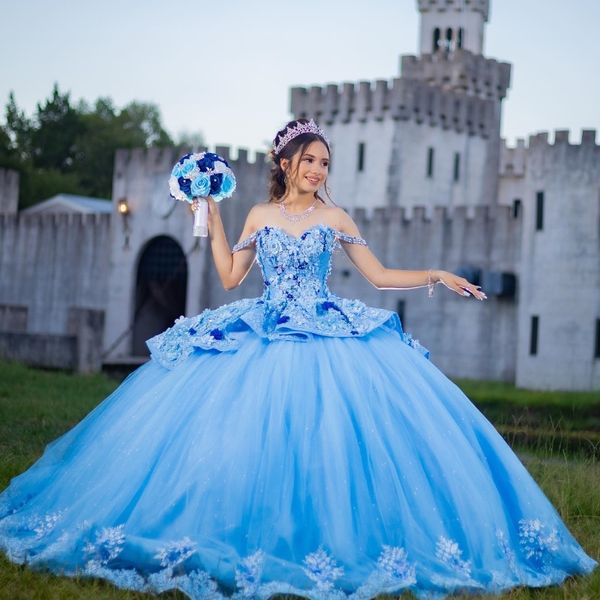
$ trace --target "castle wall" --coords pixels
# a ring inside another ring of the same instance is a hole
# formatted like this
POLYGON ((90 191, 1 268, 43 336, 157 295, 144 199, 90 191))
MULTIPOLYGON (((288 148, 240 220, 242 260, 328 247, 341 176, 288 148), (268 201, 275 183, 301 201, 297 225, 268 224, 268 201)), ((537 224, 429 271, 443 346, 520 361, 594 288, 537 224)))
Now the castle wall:
POLYGON ((81 215, 77 214, 63 215, 0 215, 0 306, 5 307, 2 329, 32 333, 57 334, 66 333, 69 327, 69 312, 73 307, 95 310, 104 310, 106 304, 108 277, 108 253, 109 215, 81 215))
POLYGON ((0 214, 13 214, 17 213, 19 189, 19 173, 16 171, 8 169, 0 168, 0 214))
POLYGON ((600 389, 600 360, 593 357, 594 348, 595 320, 600 317, 600 149, 595 140, 595 130, 584 130, 580 143, 572 144, 568 141, 569 131, 561 130, 554 133, 554 143, 549 142, 547 132, 530 136, 524 190, 524 233, 522 241, 522 293, 519 300, 519 342, 517 358, 517 385, 542 389, 600 389), (529 351, 532 315, 539 316, 538 354, 531 355, 529 351), (544 192, 543 229, 536 230, 536 199, 538 192, 544 192))

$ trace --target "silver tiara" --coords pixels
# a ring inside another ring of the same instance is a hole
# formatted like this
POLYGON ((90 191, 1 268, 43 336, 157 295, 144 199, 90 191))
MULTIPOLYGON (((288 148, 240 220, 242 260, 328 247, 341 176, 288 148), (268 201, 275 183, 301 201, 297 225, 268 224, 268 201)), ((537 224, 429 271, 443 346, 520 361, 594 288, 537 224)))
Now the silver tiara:
POLYGON ((300 135, 306 133, 313 133, 323 137, 329 146, 329 141, 325 135, 324 131, 317 125, 313 119, 309 119, 308 123, 299 123, 293 127, 288 127, 284 135, 280 139, 279 143, 277 145, 273 144, 273 150, 275 154, 278 154, 291 140, 300 135))

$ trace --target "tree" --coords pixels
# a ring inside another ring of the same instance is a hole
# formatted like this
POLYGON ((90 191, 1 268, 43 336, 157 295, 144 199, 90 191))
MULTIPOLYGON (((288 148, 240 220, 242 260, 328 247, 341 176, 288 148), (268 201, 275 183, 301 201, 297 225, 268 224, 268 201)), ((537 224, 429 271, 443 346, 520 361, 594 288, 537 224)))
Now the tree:
POLYGON ((63 173, 70 172, 72 168, 77 139, 83 131, 83 126, 80 116, 70 103, 69 92, 61 94, 55 82, 51 98, 46 100, 44 105, 38 103, 35 124, 31 137, 33 166, 38 168, 55 169, 63 173))
POLYGON ((108 97, 99 97, 92 106, 82 99, 73 105, 68 92, 62 94, 56 82, 50 96, 45 102, 38 103, 34 117, 30 119, 17 106, 14 94, 10 93, 6 109, 6 122, 4 126, 0 125, 0 166, 19 169, 21 176, 20 206, 25 207, 60 192, 67 192, 102 197, 111 197, 114 155, 117 148, 128 148, 173 145, 173 141, 162 125, 159 108, 155 104, 133 101, 120 110, 114 106, 112 99, 108 97))

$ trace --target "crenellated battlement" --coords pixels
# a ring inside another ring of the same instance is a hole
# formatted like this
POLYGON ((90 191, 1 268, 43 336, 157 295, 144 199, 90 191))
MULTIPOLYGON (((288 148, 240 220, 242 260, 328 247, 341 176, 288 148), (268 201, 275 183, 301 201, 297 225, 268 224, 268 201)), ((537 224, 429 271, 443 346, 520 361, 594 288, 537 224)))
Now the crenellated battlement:
POLYGON ((0 168, 0 214, 13 214, 17 212, 18 207, 19 185, 19 174, 17 171, 8 169, 0 168))
POLYGON ((512 147, 508 146, 505 139, 501 139, 500 158, 500 163, 499 172, 500 176, 509 176, 521 177, 525 175, 526 166, 527 150, 524 138, 518 138, 516 142, 516 146, 512 147))
POLYGON ((562 185, 567 181, 572 186, 597 186, 600 182, 600 147, 596 141, 596 131, 592 129, 584 129, 581 133, 580 140, 576 143, 569 143, 570 133, 566 128, 553 131, 553 138, 551 142, 549 132, 543 131, 530 136, 527 157, 527 167, 531 177, 539 181, 545 181, 547 186, 552 182, 558 182, 562 185))
POLYGON ((434 11, 438 12, 447 11, 472 11, 481 13, 485 21, 487 21, 489 16, 489 0, 418 0, 418 8, 421 13, 434 11))
POLYGON ((444 222, 482 222, 500 220, 513 220, 511 206, 496 205, 492 206, 482 205, 468 206, 464 205, 448 206, 436 206, 432 208, 422 205, 416 205, 412 207, 395 206, 377 207, 373 209, 371 216, 368 216, 366 209, 362 207, 356 207, 351 211, 351 215, 358 227, 375 225, 389 227, 389 232, 398 232, 401 225, 422 222, 443 225, 444 222))
POLYGON ((313 117, 318 121, 328 125, 338 122, 346 123, 355 120, 362 122, 372 119, 379 120, 389 117, 398 120, 410 120, 460 132, 487 137, 495 130, 495 110, 494 101, 443 90, 416 79, 396 78, 390 82, 378 79, 373 86, 368 80, 356 83, 345 83, 340 87, 334 83, 325 86, 293 87, 291 91, 291 111, 296 118, 313 117))
POLYGON ((566 146, 573 148, 581 148, 586 149, 597 148, 596 137, 596 129, 582 129, 579 143, 570 143, 570 130, 566 129, 557 129, 553 131, 553 142, 550 141, 550 133, 547 131, 538 132, 529 136, 528 141, 529 148, 552 147, 563 148, 566 146))
POLYGON ((180 157, 191 150, 196 152, 209 151, 219 154, 229 162, 234 172, 240 168, 264 165, 267 156, 265 152, 257 151, 253 153, 254 161, 246 148, 232 148, 226 145, 216 145, 212 147, 202 146, 192 149, 173 146, 160 148, 154 147, 149 148, 121 149, 117 150, 115 157, 115 175, 119 177, 128 170, 135 169, 142 169, 146 171, 158 173, 170 172, 173 166, 180 157))
POLYGON ((453 90, 473 96, 499 100, 504 98, 510 85, 511 65, 506 62, 502 62, 479 55, 464 49, 457 49, 452 52, 437 52, 433 54, 411 55, 405 55, 401 57, 401 76, 411 80, 423 81, 433 86, 438 86, 446 90, 453 90))

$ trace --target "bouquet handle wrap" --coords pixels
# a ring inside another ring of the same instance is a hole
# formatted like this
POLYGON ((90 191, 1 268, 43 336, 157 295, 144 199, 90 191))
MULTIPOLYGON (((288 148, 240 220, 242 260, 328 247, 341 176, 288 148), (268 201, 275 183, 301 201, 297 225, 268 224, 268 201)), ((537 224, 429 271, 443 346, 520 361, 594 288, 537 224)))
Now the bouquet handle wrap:
POLYGON ((208 237, 208 227, 207 223, 208 219, 208 201, 204 198, 196 198, 198 204, 194 212, 193 236, 198 237, 208 237))

